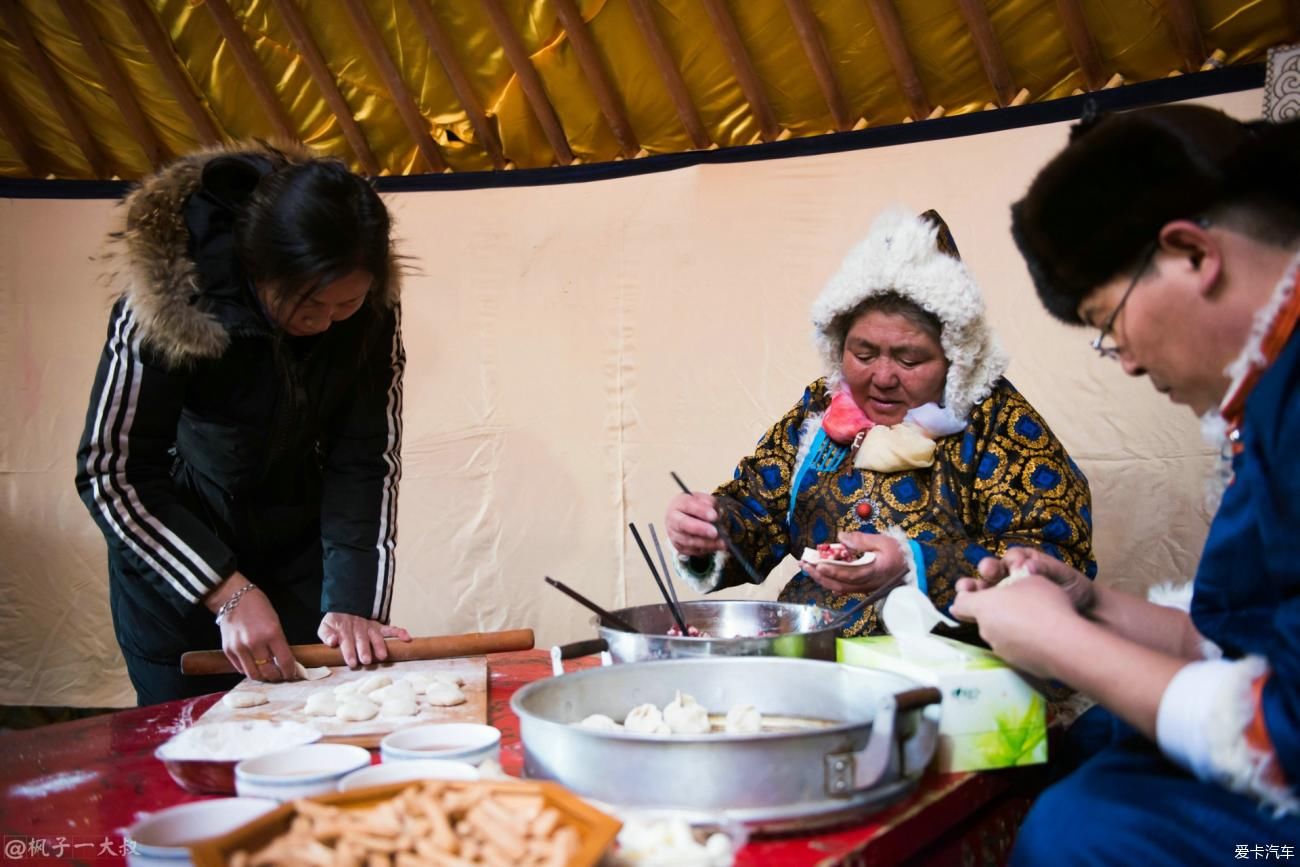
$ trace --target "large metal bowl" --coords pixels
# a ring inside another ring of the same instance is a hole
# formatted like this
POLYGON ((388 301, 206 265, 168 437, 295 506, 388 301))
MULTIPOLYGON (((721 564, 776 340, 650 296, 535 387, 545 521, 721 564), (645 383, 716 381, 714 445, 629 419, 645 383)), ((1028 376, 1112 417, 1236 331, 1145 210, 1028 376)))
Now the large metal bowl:
POLYGON ((815 606, 763 601, 712 600, 681 602, 684 617, 689 625, 707 633, 710 637, 671 636, 666 633, 676 624, 666 604, 648 605, 625 608, 612 612, 638 629, 640 633, 631 633, 601 623, 598 617, 591 618, 601 638, 594 642, 582 642, 562 647, 562 658, 571 658, 607 648, 616 663, 663 659, 684 659, 721 656, 774 656, 827 660, 836 659, 837 612, 815 606))
POLYGON ((882 807, 907 793, 933 756, 937 739, 940 693, 900 676, 875 670, 801 659, 715 657, 710 659, 672 660, 591 669, 536 682, 515 693, 511 706, 519 718, 526 776, 557 780, 580 794, 616 807, 672 809, 701 814, 718 814, 764 831, 812 827, 882 807), (649 702, 661 707, 673 700, 677 689, 690 694, 712 712, 723 713, 736 704, 751 704, 766 716, 792 717, 827 723, 822 727, 747 735, 712 734, 659 736, 595 731, 575 724, 597 712, 621 721, 634 706, 649 702))

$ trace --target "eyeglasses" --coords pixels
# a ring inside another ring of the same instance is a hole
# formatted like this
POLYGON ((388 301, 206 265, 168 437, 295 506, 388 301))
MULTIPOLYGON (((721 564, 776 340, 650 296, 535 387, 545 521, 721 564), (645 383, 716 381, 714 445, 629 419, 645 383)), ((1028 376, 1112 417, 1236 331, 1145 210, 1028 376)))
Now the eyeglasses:
POLYGON ((1091 347, 1098 352, 1101 357, 1107 359, 1118 359, 1121 349, 1117 344, 1105 342, 1112 332, 1118 316, 1138 282, 1149 266, 1158 247, 1158 242, 1151 242, 1143 251, 1140 261, 1131 281, 1122 295, 1118 303, 1101 326, 1098 336, 1090 343, 1091 347))

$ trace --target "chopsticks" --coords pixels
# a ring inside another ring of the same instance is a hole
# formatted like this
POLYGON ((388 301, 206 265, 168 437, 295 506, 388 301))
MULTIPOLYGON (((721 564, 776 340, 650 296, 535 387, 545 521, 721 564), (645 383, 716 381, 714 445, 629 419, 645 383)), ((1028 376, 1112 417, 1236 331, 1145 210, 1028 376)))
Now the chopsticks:
MULTIPOLYGON (((763 584, 764 578, 758 574, 756 570, 731 539, 729 534, 723 530, 720 519, 714 526, 729 552, 737 561, 756 584, 763 584)), ((689 494, 694 493, 675 472, 670 471, 671 476, 684 493, 689 494)))
POLYGON ((839 610, 836 616, 831 618, 824 626, 840 629, 857 619, 866 608, 893 590, 906 583, 904 577, 901 576, 890 581, 868 594, 865 598, 856 601, 839 610))
POLYGON ((577 591, 560 582, 545 575, 544 580, 549 584, 562 592, 596 614, 603 620, 618 629, 632 633, 639 633, 639 630, 620 617, 606 610, 577 591))
POLYGON ((673 602, 680 609, 680 602, 677 595, 670 570, 669 569, 653 524, 648 524, 651 537, 662 569, 664 574, 664 579, 666 583, 673 602))
POLYGON ((641 552, 660 591, 664 598, 675 621, 683 636, 688 635, 688 626, 675 600, 669 593, 664 583, 660 578, 653 561, 635 525, 629 522, 629 528, 641 552))

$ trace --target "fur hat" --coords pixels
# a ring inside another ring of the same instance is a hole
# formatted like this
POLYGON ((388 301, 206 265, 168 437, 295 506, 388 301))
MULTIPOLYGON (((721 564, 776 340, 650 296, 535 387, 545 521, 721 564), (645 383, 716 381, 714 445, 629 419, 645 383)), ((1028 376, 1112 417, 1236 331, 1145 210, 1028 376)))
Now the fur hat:
POLYGON ((866 238, 854 247, 814 303, 811 311, 815 342, 824 357, 831 380, 837 382, 841 374, 843 345, 831 328, 839 316, 850 312, 868 298, 892 293, 912 302, 936 317, 942 325, 940 342, 949 365, 944 392, 944 404, 954 415, 965 419, 973 406, 988 396, 1008 365, 1006 355, 985 320, 982 295, 960 259, 948 227, 934 210, 918 216, 900 208, 885 211, 877 218, 866 238))
POLYGON ((1157 238, 1161 228, 1172 220, 1197 218, 1216 205, 1260 195, 1294 201, 1297 172, 1294 135, 1275 135, 1283 129, 1264 124, 1244 124, 1214 109, 1195 105, 1166 105, 1126 113, 1087 117, 1073 128, 1069 145, 1039 172, 1025 197, 1012 206, 1012 231, 1043 304, 1058 320, 1082 325, 1076 310, 1088 293, 1135 265, 1143 249, 1157 238))

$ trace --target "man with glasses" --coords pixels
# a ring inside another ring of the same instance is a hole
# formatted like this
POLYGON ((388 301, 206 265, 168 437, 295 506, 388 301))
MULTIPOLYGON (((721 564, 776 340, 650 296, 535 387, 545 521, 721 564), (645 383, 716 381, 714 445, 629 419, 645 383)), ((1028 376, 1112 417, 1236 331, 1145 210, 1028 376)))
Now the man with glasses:
POLYGON ((980 564, 980 579, 963 579, 951 612, 978 625, 983 638, 1010 663, 1040 676, 1059 679, 1097 700, 1132 728, 1043 795, 1021 829, 1013 864, 1221 864, 1245 858, 1300 858, 1300 485, 1300 124, 1243 124, 1203 106, 1178 105, 1088 119, 1075 128, 1069 146, 1039 173, 1025 198, 1013 206, 1013 232, 1045 308, 1064 322, 1100 329, 1092 347, 1202 417, 1203 428, 1223 449, 1225 488, 1194 580, 1190 614, 1091 583, 1061 563, 1022 548, 980 564), (1011 573, 1019 580, 997 587, 1011 573))

